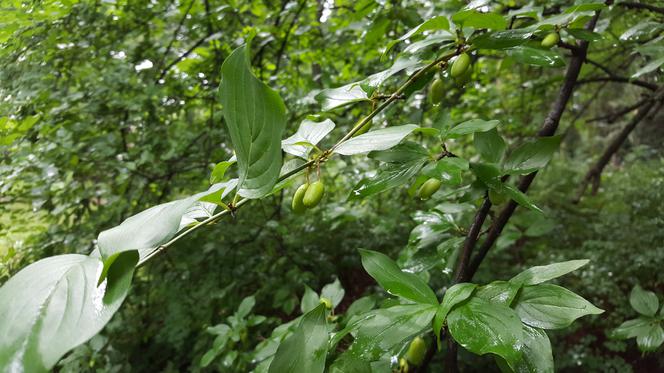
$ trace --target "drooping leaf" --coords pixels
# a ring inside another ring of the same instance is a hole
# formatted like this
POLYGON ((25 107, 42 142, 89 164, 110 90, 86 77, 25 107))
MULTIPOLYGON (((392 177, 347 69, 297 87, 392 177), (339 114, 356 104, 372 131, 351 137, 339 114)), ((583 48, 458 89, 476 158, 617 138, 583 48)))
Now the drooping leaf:
POLYGON ((498 163, 501 161, 507 147, 506 143, 498 133, 495 128, 485 132, 478 132, 474 133, 474 145, 481 157, 488 162, 493 163, 498 163))
POLYGON ((489 302, 480 298, 473 297, 468 301, 457 306, 448 314, 447 321, 450 333, 457 342, 466 349, 476 354, 481 355, 488 353, 496 354, 504 359, 512 366, 521 358, 523 331, 522 324, 514 310, 504 305, 489 302))
POLYGON ((329 118, 321 122, 315 122, 309 119, 305 119, 300 125, 296 133, 290 137, 282 141, 282 147, 285 152, 301 158, 307 159, 308 155, 312 148, 312 146, 303 145, 298 143, 307 143, 312 145, 316 145, 330 132, 335 128, 335 124, 329 118))
POLYGON ((491 120, 487 121, 479 119, 474 119, 458 124, 447 131, 446 136, 450 138, 460 137, 461 136, 477 132, 483 132, 488 131, 494 128, 501 123, 497 120, 491 120))
POLYGON ((664 64, 664 57, 663 57, 656 59, 649 62, 649 63, 645 65, 632 75, 632 78, 635 79, 643 75, 651 72, 654 71, 664 64))
POLYGON ((387 256, 379 252, 367 250, 359 250, 362 257, 362 264, 365 270, 389 293, 419 303, 438 305, 438 301, 436 296, 432 289, 419 277, 412 273, 404 272, 398 267, 396 263, 387 256))
POLYGON ((390 127, 371 131, 350 139, 340 144, 333 152, 344 155, 350 155, 366 153, 371 151, 386 150, 395 146, 419 126, 412 124, 390 127))
POLYGON ((516 61, 530 65, 546 67, 559 67, 566 66, 563 57, 553 49, 542 49, 525 46, 518 46, 508 50, 508 55, 515 59, 516 61))
POLYGON ((269 373, 322 373, 324 370, 327 351, 328 334, 326 320, 326 310, 324 305, 320 304, 315 308, 304 315, 293 333, 280 344, 269 367, 269 373))
POLYGON ((524 286, 515 301, 514 309, 524 323, 534 327, 545 329, 561 329, 567 327, 578 318, 586 315, 599 314, 603 313, 604 311, 596 307, 583 298, 567 289, 556 285, 548 284, 541 284, 532 286, 524 286))
POLYGON ((641 286, 637 284, 632 290, 630 294, 629 301, 631 306, 638 312, 643 315, 648 316, 654 316, 659 308, 659 302, 657 297, 655 293, 648 291, 644 290, 641 286))
POLYGON ((519 373, 554 373, 554 363, 550 341, 545 331, 541 329, 533 328, 527 325, 523 325, 523 336, 522 340, 523 346, 522 353, 522 357, 513 367, 514 372, 519 373))
POLYGON ((504 170, 505 174, 519 174, 523 175, 531 173, 545 167, 559 146, 561 140, 560 136, 538 138, 536 141, 521 145, 508 155, 505 161, 504 170))
POLYGON ((444 321, 450 311, 453 307, 469 298, 477 286, 476 284, 468 283, 460 283, 452 286, 446 291, 440 305, 437 310, 433 324, 434 332, 437 338, 440 338, 440 331, 444 321))
POLYGON ((664 342, 664 330, 661 325, 661 323, 651 323, 649 328, 646 333, 637 335, 637 344, 640 350, 644 352, 651 352, 657 350, 664 342))
POLYGON ((436 307, 432 305, 422 304, 412 304, 410 305, 399 305, 383 309, 374 310, 368 313, 366 320, 359 324, 359 327, 355 336, 355 340, 350 349, 355 353, 361 356, 369 358, 373 360, 384 351, 388 350, 420 333, 424 330, 430 327, 432 319, 436 311, 436 307))
POLYGON ((538 266, 532 267, 518 274, 509 281, 512 283, 523 285, 534 285, 539 284, 564 275, 573 271, 587 264, 590 261, 587 259, 582 259, 578 260, 572 260, 564 262, 555 263, 543 266, 538 266))
POLYGON ((251 71, 249 63, 249 50, 246 45, 236 49, 224 62, 221 69, 221 80, 219 88, 219 99, 223 107, 223 115, 236 153, 239 177, 238 192, 241 196, 249 198, 260 198, 271 192, 278 179, 282 163, 281 148, 281 139, 286 122, 285 105, 277 93, 255 77, 251 71))
POLYGON ((136 252, 128 252, 118 256, 104 281, 97 286, 99 276, 102 271, 103 264, 98 257, 75 254, 60 255, 46 258, 29 265, 7 281, 0 290, 0 371, 23 372, 44 372, 51 369, 66 352, 83 343, 98 333, 111 318, 120 306, 128 292, 135 265, 138 259, 136 252))

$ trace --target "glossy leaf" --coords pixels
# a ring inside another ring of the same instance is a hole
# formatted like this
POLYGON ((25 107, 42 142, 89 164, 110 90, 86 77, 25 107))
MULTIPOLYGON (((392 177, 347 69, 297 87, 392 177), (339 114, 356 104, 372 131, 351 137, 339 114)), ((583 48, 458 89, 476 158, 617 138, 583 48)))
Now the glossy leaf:
POLYGON ((401 343, 429 328, 432 320, 436 311, 436 307, 432 305, 422 304, 413 304, 409 305, 399 305, 383 309, 380 309, 369 312, 366 320, 361 323, 355 337, 351 350, 361 356, 374 359, 384 351, 389 350, 401 343))
POLYGON ((646 333, 637 336, 637 344, 640 350, 644 352, 651 352, 657 350, 664 342, 664 330, 661 325, 661 323, 652 323, 646 333))
POLYGON ((532 202, 528 196, 516 188, 508 184, 504 184, 500 192, 504 193, 520 205, 522 206, 538 212, 542 212, 542 210, 532 202))
POLYGON ((238 48, 226 58, 221 68, 221 80, 219 88, 219 99, 223 107, 223 115, 236 153, 239 177, 238 192, 241 196, 249 198, 260 198, 271 192, 278 179, 282 163, 281 148, 281 140, 286 121, 286 116, 284 103, 277 93, 255 77, 251 71, 249 63, 249 50, 246 45, 238 48))
POLYGON ((350 139, 340 144, 333 152, 344 155, 350 155, 366 153, 373 151, 384 150, 390 149, 396 145, 417 128, 419 126, 412 124, 390 127, 371 131, 350 139))
POLYGON ((224 161, 217 163, 211 173, 210 180, 210 184, 215 184, 223 181, 223 179, 228 168, 236 162, 236 160, 231 160, 227 161, 224 161))
POLYGON ((452 16, 452 21, 456 24, 465 27, 471 27, 480 29, 485 28, 487 29, 502 30, 506 28, 507 22, 501 15, 493 13, 481 13, 475 10, 464 10, 459 12, 458 12, 452 16))
POLYGON ((542 284, 531 286, 524 286, 515 301, 514 309, 524 323, 534 327, 545 329, 561 329, 567 327, 578 318, 587 315, 600 314, 604 311, 596 307, 586 300, 578 295, 560 286, 548 284, 542 284))
POLYGON ((315 373, 324 371, 327 351, 328 334, 326 320, 326 310, 324 305, 321 304, 303 316, 294 332, 280 344, 272 361, 269 367, 269 373, 301 373, 308 372, 315 373))
POLYGON ((522 340, 523 346, 521 360, 517 361, 513 368, 516 373, 554 373, 554 363, 551 344, 549 339, 545 331, 541 329, 533 328, 527 325, 523 325, 523 336, 522 340))
POLYGON ((656 70, 661 66, 664 65, 664 57, 662 57, 651 61, 647 64, 645 65, 632 75, 632 78, 637 78, 641 76, 656 70))
POLYGON ((362 264, 365 270, 389 293, 419 303, 438 305, 438 301, 436 295, 426 282, 416 275, 412 273, 402 271, 393 260, 381 253, 375 251, 365 250, 359 250, 362 257, 362 264))
POLYGON ((318 294, 309 287, 305 285, 305 291, 302 297, 300 304, 300 311, 304 314, 312 310, 318 306, 320 302, 319 303, 320 298, 318 294))
POLYGON ((285 152, 301 158, 307 159, 312 147, 299 143, 307 143, 312 145, 316 145, 328 134, 335 128, 335 124, 329 118, 321 122, 315 122, 309 119, 305 119, 300 125, 296 133, 282 141, 282 147, 285 152))
POLYGON ((0 290, 0 371, 44 372, 51 369, 66 352, 85 342, 99 332, 111 318, 120 306, 128 292, 135 265, 138 259, 136 252, 128 252, 118 256, 106 279, 97 287, 97 281, 102 271, 103 264, 97 257, 73 254, 55 256, 40 260, 26 267, 6 282, 0 290))
POLYGON ((462 346, 469 351, 479 355, 490 353, 496 354, 506 360, 510 365, 514 365, 521 357, 523 331, 522 324, 514 310, 504 305, 489 302, 480 298, 474 297, 455 308, 448 314, 447 321, 449 330, 454 339, 462 346))
POLYGON ((558 148, 561 140, 560 136, 553 136, 551 137, 542 137, 533 142, 527 143, 520 146, 510 153, 506 159, 504 165, 505 174, 519 174, 523 175, 531 173, 545 167, 558 148))
POLYGON ((518 46, 508 51, 508 55, 515 59, 516 61, 530 65, 546 67, 560 67, 565 65, 564 58, 553 49, 542 49, 525 46, 518 46))
POLYGON ((642 335, 646 335, 650 329, 652 324, 657 322, 654 319, 641 316, 637 318, 623 322, 620 326, 615 329, 611 331, 610 335, 612 338, 623 339, 633 338, 642 335))
POLYGON ((433 324, 434 332, 437 338, 439 338, 441 329, 444 321, 451 309, 458 304, 468 299, 473 293, 477 285, 470 283, 460 283, 452 286, 446 291, 440 305, 437 310, 433 324))
POLYGON ((337 307, 341 302, 345 294, 345 291, 342 286, 338 278, 331 283, 325 285, 321 291, 321 298, 327 298, 332 302, 333 308, 337 307))
POLYGON ((533 34, 531 30, 515 29, 482 34, 471 41, 474 46, 480 49, 507 49, 526 43, 533 34))
POLYGON ((386 54, 398 43, 406 40, 414 36, 422 33, 426 31, 449 30, 450 28, 448 19, 444 16, 435 16, 420 24, 403 35, 399 39, 391 41, 386 47, 384 54, 386 54))
POLYGON ((507 147, 506 143, 498 133, 495 128, 485 132, 476 132, 474 135, 474 145, 481 157, 488 162, 493 163, 498 163, 501 161, 507 147))
POLYGON ((486 300, 493 303, 502 304, 509 307, 517 294, 521 286, 512 282, 504 281, 495 281, 486 285, 480 286, 475 293, 475 296, 486 300))
POLYGON ((534 285, 539 284, 564 275, 584 266, 590 261, 587 259, 581 259, 579 260, 572 260, 564 262, 555 263, 543 266, 538 266, 532 267, 520 273, 511 279, 510 282, 521 285, 534 285))
POLYGON ((659 302, 656 294, 650 291, 646 291, 637 284, 632 290, 630 294, 629 301, 632 308, 641 314, 647 316, 654 316, 659 308, 659 302))
POLYGON ((447 137, 452 138, 458 137, 469 134, 477 132, 483 132, 488 131, 494 128, 501 123, 497 120, 491 120, 487 121, 479 119, 474 119, 458 124, 450 129, 446 134, 447 137))

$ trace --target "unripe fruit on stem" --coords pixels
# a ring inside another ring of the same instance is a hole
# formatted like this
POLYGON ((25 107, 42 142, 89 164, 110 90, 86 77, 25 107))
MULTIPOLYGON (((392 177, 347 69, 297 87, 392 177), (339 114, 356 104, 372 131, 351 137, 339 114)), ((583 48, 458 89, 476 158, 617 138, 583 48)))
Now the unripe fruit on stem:
POLYGON ((425 342, 421 337, 417 336, 412 341, 410 344, 406 354, 406 359, 411 363, 418 366, 423 362, 426 352, 426 346, 425 342))
POLYGON ((472 68, 468 68, 464 74, 454 79, 455 83, 458 87, 462 87, 471 80, 472 74, 472 68))
POLYGON ((330 299, 323 297, 320 298, 320 303, 326 305, 324 306, 328 309, 332 309, 332 303, 330 299))
POLYGON ((559 42, 560 38, 559 34, 556 32, 552 32, 547 35, 544 38, 541 43, 541 46, 545 48, 550 48, 557 44, 559 42))
POLYGON ((441 103, 445 93, 444 88, 444 84, 441 79, 436 78, 432 84, 431 84, 429 92, 429 96, 431 104, 435 105, 439 105, 441 103))
MULTIPOLYGON (((372 127, 372 120, 370 120, 361 127, 358 131, 354 133, 352 137, 355 137, 365 133, 372 127)), ((365 118, 363 117, 358 121, 356 125, 362 122, 365 118)))
POLYGON ((324 194, 324 184, 320 180, 313 183, 307 188, 303 198, 303 204, 306 208, 310 208, 314 207, 319 203, 322 198, 324 194))
POLYGON ((407 360, 403 358, 402 357, 399 361, 399 372, 402 373, 408 373, 409 368, 407 360))
POLYGON ((296 213, 302 213, 306 210, 306 206, 303 203, 303 199, 307 190, 310 184, 306 183, 297 188, 292 200, 292 210, 296 213))
POLYGON ((470 64, 471 59, 469 55, 465 53, 461 53, 453 63, 451 67, 450 74, 452 78, 456 78, 461 76, 465 73, 468 68, 470 64))
POLYGON ((429 198, 441 187, 442 183, 440 180, 434 178, 430 178, 420 186, 418 193, 418 197, 423 200, 425 200, 429 198))

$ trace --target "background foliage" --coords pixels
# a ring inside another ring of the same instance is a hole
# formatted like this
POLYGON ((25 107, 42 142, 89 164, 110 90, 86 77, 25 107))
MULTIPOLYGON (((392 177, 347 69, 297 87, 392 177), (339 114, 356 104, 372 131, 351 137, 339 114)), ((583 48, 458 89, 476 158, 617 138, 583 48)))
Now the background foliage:
MULTIPOLYGON (((321 89, 342 86, 390 67, 395 53, 382 55, 387 44, 436 14, 450 16, 468 4, 458 1, 218 1, 4 1, 1 8, 0 47, 0 151, 0 284, 29 263, 58 253, 90 254, 98 233, 149 207, 206 189, 213 165, 232 157, 230 135, 223 123, 217 94, 222 62, 253 34, 250 55, 256 76, 278 92, 287 106, 285 136, 291 136, 305 116, 322 111, 315 97, 321 89)), ((307 288, 319 293, 337 278, 344 293, 335 312, 344 315, 355 299, 378 305, 389 297, 362 268, 358 247, 383 252, 414 272, 429 271, 435 289, 446 286, 454 261, 417 256, 426 250, 426 241, 443 238, 420 224, 442 203, 457 203, 459 194, 447 186, 425 203, 414 198, 405 187, 360 200, 346 201, 357 182, 376 172, 378 161, 363 157, 335 157, 325 164, 326 196, 321 206, 302 215, 291 214, 289 197, 297 185, 259 201, 218 224, 195 233, 136 271, 130 295, 103 332, 65 357, 55 369, 65 371, 247 371, 255 367, 256 353, 275 328, 302 314, 307 288)), ((608 338, 612 329, 637 315, 628 302, 631 289, 638 284, 664 298, 663 161, 661 112, 646 117, 603 172, 599 192, 572 203, 583 175, 632 114, 611 118, 611 114, 642 99, 652 89, 620 80, 663 58, 662 12, 619 5, 604 8, 594 34, 579 83, 561 123, 562 144, 548 167, 541 172, 529 194, 545 215, 520 207, 475 278, 479 284, 509 278, 528 267, 579 258, 591 259, 587 267, 560 280, 566 287, 576 290, 606 313, 581 319, 570 328, 550 333, 557 369, 567 371, 650 371, 664 365, 662 354, 641 354, 635 341, 608 338)), ((456 122, 477 118, 496 119, 510 150, 534 136, 558 93, 569 51, 557 48, 561 63, 550 67, 529 65, 517 55, 488 52, 473 60, 471 83, 461 86, 446 81, 443 105, 432 107, 423 89, 379 114, 373 121, 375 128, 414 123, 430 128, 444 111, 456 122)), ((569 1, 479 3, 498 15, 531 7, 552 16, 573 5, 569 1)), ((368 101, 322 114, 336 123, 335 135, 343 134, 372 109, 368 101)), ((461 369, 497 369, 492 358, 460 353, 461 369)), ((448 141, 449 151, 478 160, 471 136, 448 141)), ((471 224, 474 207, 467 202, 455 216, 455 224, 464 229, 471 224)), ((658 65, 637 78, 656 87, 662 78, 658 65)), ((438 145, 419 132, 410 139, 438 150, 438 145)), ((413 43, 399 43, 394 50, 427 47, 413 43)), ((385 83, 385 94, 400 81, 394 77, 385 83)), ((429 367, 437 372, 443 363, 439 356, 429 367)), ((331 146, 334 137, 323 140, 321 147, 331 146)), ((563 32, 564 42, 575 41, 563 32)))

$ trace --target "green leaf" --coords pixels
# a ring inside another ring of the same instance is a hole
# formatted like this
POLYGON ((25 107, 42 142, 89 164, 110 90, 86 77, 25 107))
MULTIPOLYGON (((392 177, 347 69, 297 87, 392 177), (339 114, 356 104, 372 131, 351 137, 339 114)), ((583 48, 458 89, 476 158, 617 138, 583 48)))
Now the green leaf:
POLYGON ((657 322, 653 319, 640 316, 638 318, 630 320, 625 321, 618 327, 610 332, 610 337, 618 339, 625 339, 632 338, 636 337, 640 335, 646 335, 649 331, 652 324, 657 322))
POLYGON ((362 259, 362 264, 365 270, 389 293, 419 303, 424 303, 438 306, 438 301, 436 296, 432 289, 419 277, 412 273, 402 271, 393 260, 381 253, 374 251, 359 249, 362 259))
POLYGON ((321 291, 321 298, 327 298, 332 302, 333 308, 337 307, 341 302, 345 294, 345 291, 342 286, 338 278, 331 283, 325 285, 321 291))
POLYGON ((324 371, 327 352, 328 334, 326 320, 326 310, 324 305, 321 304, 303 316, 299 324, 291 336, 285 339, 279 346, 269 368, 269 373, 315 373, 324 371))
POLYGON ((197 201, 204 197, 218 192, 223 189, 223 193, 227 193, 233 189, 228 186, 236 184, 233 180, 228 182, 215 184, 205 191, 186 198, 154 206, 128 218, 119 225, 100 233, 98 237, 98 244, 100 253, 105 265, 99 281, 104 279, 105 274, 113 263, 113 259, 119 252, 138 250, 141 260, 153 252, 158 246, 166 242, 174 236, 180 228, 182 219, 185 214, 197 201))
POLYGON ((498 163, 501 161, 507 147, 505 142, 502 137, 498 134, 497 130, 494 128, 485 132, 476 132, 474 135, 474 145, 481 157, 488 162, 493 163, 498 163))
POLYGON ((436 311, 436 306, 424 304, 411 304, 409 305, 399 305, 383 309, 374 310, 366 314, 367 318, 359 324, 359 328, 355 336, 355 340, 350 350, 359 355, 374 360, 385 351, 389 350, 429 328, 436 311))
POLYGON ((370 363, 367 361, 360 358, 349 352, 344 352, 336 359, 329 369, 329 373, 363 373, 372 372, 370 363))
POLYGON ((98 333, 103 328, 120 306, 128 292, 135 265, 138 259, 136 252, 129 252, 118 256, 113 267, 109 271, 106 279, 97 287, 97 281, 104 265, 97 257, 74 254, 54 256, 37 261, 23 269, 5 283, 0 290, 0 371, 44 372, 51 369, 66 352, 83 343, 98 333))
POLYGON ((236 49, 224 62, 221 68, 221 80, 219 88, 219 99, 223 107, 223 115, 236 153, 239 175, 238 194, 247 198, 260 198, 271 192, 278 179, 282 163, 281 140, 286 121, 286 115, 284 103, 277 93, 255 77, 251 71, 249 63, 249 49, 246 45, 236 49))
POLYGON ((596 307, 583 298, 565 288, 555 285, 545 284, 530 286, 524 286, 516 299, 514 308, 523 322, 534 327, 545 329, 561 329, 569 326, 576 319, 586 315, 603 313, 604 311, 596 307))
POLYGON ((399 39, 390 41, 386 47, 386 49, 383 54, 384 55, 388 53, 397 43, 404 41, 414 36, 426 31, 431 31, 444 30, 448 31, 450 27, 448 19, 444 16, 436 16, 420 24, 403 35, 399 39))
POLYGON ((640 350, 644 352, 650 352, 654 351, 660 347, 664 341, 664 330, 660 323, 653 323, 645 334, 637 335, 637 344, 640 350))
POLYGON ((603 39, 602 35, 598 33, 581 28, 582 29, 574 29, 566 28, 565 31, 572 36, 577 39, 592 42, 598 41, 603 39))
POLYGON ((654 71, 664 64, 664 57, 662 57, 652 61, 645 65, 632 75, 633 79, 637 78, 643 75, 651 72, 654 71))
POLYGON ((509 307, 516 296, 521 286, 518 284, 506 281, 495 281, 486 285, 479 287, 475 293, 475 297, 481 298, 493 303, 501 304, 509 307))
POLYGON ((558 148, 561 140, 560 136, 554 136, 550 137, 542 137, 533 142, 524 144, 515 149, 506 159, 504 165, 504 172, 507 174, 519 174, 523 175, 531 173, 545 167, 550 160, 554 153, 558 148))
POLYGON ((412 124, 407 125, 389 127, 372 131, 366 133, 350 139, 342 143, 334 149, 334 152, 343 155, 350 155, 366 153, 371 151, 386 150, 391 148, 398 144, 419 126, 412 124))
POLYGON ((525 46, 518 46, 509 50, 508 51, 508 55, 515 59, 516 61, 530 65, 546 67, 560 67, 565 66, 564 58, 554 49, 542 49, 525 46))
POLYGON ((457 157, 445 157, 436 162, 425 167, 422 173, 427 176, 435 178, 440 180, 444 183, 450 185, 459 185, 462 181, 462 173, 470 168, 467 160, 457 157))
POLYGON ((461 25, 464 27, 471 27, 480 29, 485 28, 487 29, 502 30, 507 27, 507 22, 501 15, 494 13, 481 13, 475 10, 463 10, 458 12, 452 16, 452 21, 456 24, 461 25))
POLYGON ((477 285, 470 283, 461 283, 451 286, 445 293, 443 299, 437 310, 433 323, 434 332, 438 340, 440 337, 440 331, 444 321, 450 311, 453 307, 469 298, 473 293, 477 285))
POLYGON ((312 145, 316 145, 328 134, 335 128, 335 123, 328 118, 321 122, 316 122, 309 119, 302 120, 302 122, 296 133, 290 137, 282 141, 282 147, 285 152, 301 158, 307 159, 312 147, 300 144, 301 143, 307 143, 312 145))
POLYGON ((521 357, 523 330, 522 325, 515 311, 504 305, 489 302, 480 298, 474 297, 456 307, 448 314, 447 321, 450 333, 459 344, 469 351, 479 355, 490 353, 496 354, 504 359, 511 365, 515 364, 521 357))
POLYGON ((223 181, 223 179, 228 168, 236 162, 235 156, 230 161, 224 161, 217 163, 211 173, 210 180, 210 184, 215 184, 223 181))
POLYGON ((508 49, 523 44, 529 40, 533 33, 531 30, 516 29, 512 30, 508 30, 482 34, 470 42, 479 49, 508 49))
POLYGON ((504 184, 500 192, 506 194, 517 203, 522 206, 538 212, 542 212, 542 210, 532 202, 528 196, 516 188, 508 184, 504 184))
POLYGON ((521 285, 534 285, 539 284, 564 275, 586 265, 590 261, 587 259, 581 259, 579 260, 572 260, 564 262, 555 263, 543 266, 538 266, 532 267, 520 273, 511 279, 510 282, 521 285))
POLYGON ((456 125, 447 132, 446 137, 453 138, 477 132, 485 132, 490 130, 494 128, 501 123, 497 120, 491 120, 487 121, 479 119, 473 119, 456 125))
POLYGON ((513 366, 513 370, 518 373, 554 373, 554 363, 550 341, 544 330, 531 327, 527 325, 523 325, 523 337, 521 341, 523 345, 522 352, 522 358, 513 366))
POLYGON ((629 301, 632 307, 638 312, 643 315, 648 316, 654 316, 659 308, 659 302, 657 297, 655 293, 643 289, 638 284, 631 290, 629 301))
POLYGON ((307 313, 315 308, 320 304, 319 299, 320 301, 319 295, 309 287, 305 285, 305 291, 302 297, 300 305, 300 309, 303 314, 307 313))

